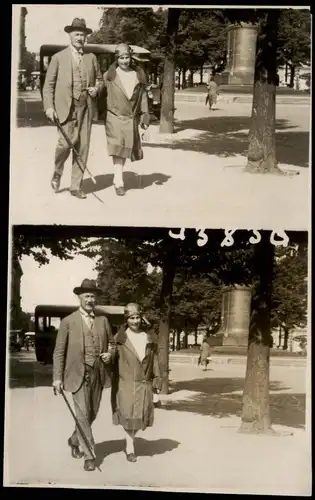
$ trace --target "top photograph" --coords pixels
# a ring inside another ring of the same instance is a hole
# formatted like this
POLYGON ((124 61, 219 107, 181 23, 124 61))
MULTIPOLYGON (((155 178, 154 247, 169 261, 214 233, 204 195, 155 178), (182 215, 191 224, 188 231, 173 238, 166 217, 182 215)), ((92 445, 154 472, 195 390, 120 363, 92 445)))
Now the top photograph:
POLYGON ((280 230, 308 230, 310 226, 311 14, 309 8, 239 8, 153 7, 110 7, 94 5, 15 5, 12 9, 11 132, 10 157, 10 224, 40 224, 257 229, 280 230))

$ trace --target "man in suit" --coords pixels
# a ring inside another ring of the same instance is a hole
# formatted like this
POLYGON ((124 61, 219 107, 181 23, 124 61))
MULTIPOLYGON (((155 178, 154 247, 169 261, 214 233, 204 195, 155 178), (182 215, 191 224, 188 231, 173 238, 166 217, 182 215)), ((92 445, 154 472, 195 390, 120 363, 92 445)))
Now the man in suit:
MULTIPOLYGON (((96 294, 101 293, 94 280, 84 279, 80 287, 74 288, 74 292, 79 298, 80 306, 76 311, 63 319, 58 332, 53 357, 53 386, 55 394, 61 393, 63 389, 72 393, 76 417, 92 449, 94 448, 94 441, 91 426, 97 415, 101 400, 103 387, 109 387, 111 382, 108 367, 110 366, 113 352, 108 352, 109 346, 113 339, 108 319, 104 316, 95 316, 95 309, 96 294)), ((78 429, 75 430, 68 441, 73 459, 85 457, 84 470, 89 471, 95 470, 95 462, 92 455, 78 429)))
MULTIPOLYGON (((83 49, 87 35, 93 31, 87 27, 84 19, 75 18, 71 24, 63 29, 70 35, 70 46, 54 55, 48 68, 43 89, 43 103, 45 112, 48 119, 53 122, 58 118, 64 130, 81 156, 85 166, 88 158, 92 123, 93 118, 97 111, 96 98, 103 86, 103 81, 98 62, 95 54, 84 54, 83 49)), ((59 191, 61 178, 64 168, 64 164, 70 153, 70 148, 59 130, 59 135, 55 155, 55 165, 51 185, 55 192, 59 191)), ((87 196, 82 189, 83 172, 73 156, 70 193, 81 200, 87 196)))

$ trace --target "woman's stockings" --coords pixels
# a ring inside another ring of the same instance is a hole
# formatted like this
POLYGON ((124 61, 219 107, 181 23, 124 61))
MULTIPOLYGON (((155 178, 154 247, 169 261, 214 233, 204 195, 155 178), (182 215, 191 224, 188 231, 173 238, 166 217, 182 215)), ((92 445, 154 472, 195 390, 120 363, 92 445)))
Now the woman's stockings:
POLYGON ((125 158, 122 158, 117 156, 113 156, 114 172, 114 179, 113 183, 116 188, 122 187, 124 186, 123 177, 123 169, 125 162, 125 158))
POLYGON ((134 446, 134 441, 136 433, 135 431, 129 431, 125 430, 126 438, 126 453, 128 454, 135 453, 134 446))

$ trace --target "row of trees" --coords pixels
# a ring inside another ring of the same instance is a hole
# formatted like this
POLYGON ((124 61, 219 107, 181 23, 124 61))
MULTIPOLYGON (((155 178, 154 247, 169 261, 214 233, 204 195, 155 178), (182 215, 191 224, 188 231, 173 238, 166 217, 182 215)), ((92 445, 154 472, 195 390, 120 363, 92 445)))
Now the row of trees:
POLYGON ((293 307, 295 318, 291 315, 291 325, 303 325, 306 321, 306 310, 307 242, 305 233, 289 233, 291 243, 289 249, 277 250, 270 242, 270 232, 264 231, 260 242, 255 245, 248 244, 248 231, 237 231, 234 247, 221 247, 222 231, 208 231, 208 245, 201 247, 196 246, 196 231, 187 231, 184 240, 170 238, 167 229, 147 228, 89 228, 89 236, 100 236, 100 240, 89 243, 79 234, 80 228, 55 228, 55 233, 50 227, 50 238, 38 236, 32 227, 27 232, 17 226, 14 230, 14 251, 18 257, 25 254, 33 255, 40 263, 47 262, 47 247, 61 258, 68 258, 74 249, 96 260, 99 277, 99 285, 105 290, 102 299, 106 302, 125 303, 131 300, 139 300, 146 307, 151 309, 152 319, 158 322, 160 362, 163 376, 163 392, 168 393, 168 383, 169 331, 176 323, 185 320, 186 314, 192 321, 211 321, 216 318, 205 318, 200 302, 211 313, 215 311, 216 294, 212 292, 216 286, 233 283, 251 285, 253 291, 246 380, 244 391, 244 403, 242 421, 242 428, 252 431, 269 432, 271 427, 269 411, 269 368, 270 334, 274 322, 283 320, 293 307), (279 300, 279 292, 284 299, 279 300), (297 297, 297 290, 302 295, 297 297))
POLYGON ((161 133, 174 133, 174 75, 177 67, 184 75, 187 68, 195 69, 195 64, 200 67, 207 59, 217 70, 224 66, 226 47, 226 30, 228 25, 245 22, 254 24, 258 26, 253 94, 252 117, 249 135, 248 162, 245 170, 254 173, 275 173, 279 175, 285 175, 278 167, 275 142, 275 107, 276 87, 278 82, 277 65, 286 63, 291 65, 292 74, 297 64, 310 61, 310 12, 306 10, 284 9, 189 9, 178 8, 160 9, 111 9, 103 8, 100 30, 91 36, 91 41, 115 43, 121 41, 143 45, 152 51, 158 65, 155 69, 156 73, 159 67, 163 67, 163 78, 160 129, 161 133))
MULTIPOLYGON (((175 67, 179 73, 181 86, 185 88, 187 84, 192 87, 193 72, 199 71, 203 82, 203 68, 205 64, 209 65, 217 72, 221 72, 225 68, 227 45, 227 30, 230 23, 244 21, 255 23, 260 22, 264 11, 252 9, 243 10, 231 9, 191 9, 180 8, 174 42, 174 57, 175 67), (186 77, 188 73, 188 82, 186 77)), ((166 31, 170 10, 160 8, 156 10, 149 8, 111 8, 101 7, 101 28, 92 34, 88 40, 92 43, 117 43, 122 42, 143 46, 152 52, 151 72, 156 76, 163 73, 165 56, 167 56, 167 40, 166 31)), ((310 27, 311 19, 309 10, 282 9, 279 18, 279 23, 277 57, 277 66, 290 65, 291 83, 293 87, 295 71, 299 64, 310 64, 310 27)))

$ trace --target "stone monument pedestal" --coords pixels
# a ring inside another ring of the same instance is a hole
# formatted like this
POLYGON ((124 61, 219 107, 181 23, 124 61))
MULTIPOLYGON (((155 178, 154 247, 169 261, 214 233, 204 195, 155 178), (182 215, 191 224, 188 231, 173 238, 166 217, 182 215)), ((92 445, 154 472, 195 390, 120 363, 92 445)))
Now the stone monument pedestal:
POLYGON ((247 92, 252 91, 252 87, 254 82, 255 62, 256 54, 257 28, 254 24, 242 23, 239 25, 237 24, 229 26, 228 31, 227 63, 225 69, 221 75, 221 83, 220 90, 228 92, 241 92, 242 88, 247 92))
POLYGON ((230 346, 247 348, 248 342, 251 307, 251 289, 245 286, 233 285, 235 286, 225 287, 223 291, 222 302, 222 324, 220 333, 223 333, 223 346, 230 346))

